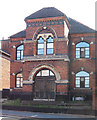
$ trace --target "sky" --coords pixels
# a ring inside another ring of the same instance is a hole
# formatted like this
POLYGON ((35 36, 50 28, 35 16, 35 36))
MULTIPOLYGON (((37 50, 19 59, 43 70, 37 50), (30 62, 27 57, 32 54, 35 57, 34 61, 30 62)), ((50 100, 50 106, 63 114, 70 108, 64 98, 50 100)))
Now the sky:
POLYGON ((88 26, 93 29, 95 29, 95 4, 96 0, 0 0, 0 41, 2 38, 7 39, 12 35, 16 33, 25 29, 26 28, 26 24, 24 20, 25 18, 26 17, 35 12, 44 7, 55 7, 67 15, 67 17, 73 18, 74 19, 88 26))

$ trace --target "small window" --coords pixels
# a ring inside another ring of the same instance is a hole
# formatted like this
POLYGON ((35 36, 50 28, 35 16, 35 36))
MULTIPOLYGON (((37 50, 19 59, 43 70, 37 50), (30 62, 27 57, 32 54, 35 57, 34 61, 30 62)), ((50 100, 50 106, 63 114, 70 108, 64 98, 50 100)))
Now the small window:
POLYGON ((37 49, 37 54, 40 55, 44 54, 44 40, 41 36, 38 40, 37 49))
POLYGON ((89 74, 87 72, 83 71, 82 71, 76 74, 76 81, 75 83, 76 85, 75 84, 76 88, 89 88, 89 74))
POLYGON ((23 85, 23 77, 22 73, 18 73, 16 76, 16 86, 17 88, 21 88, 23 85))
POLYGON ((50 35, 49 38, 47 40, 47 54, 53 54, 53 49, 54 43, 52 42, 54 42, 52 37, 50 35))
POLYGON ((89 48, 89 44, 85 42, 81 42, 77 44, 76 47, 76 58, 89 58, 90 54, 89 48))
POLYGON ((19 60, 23 59, 23 52, 24 46, 23 45, 19 45, 21 46, 17 47, 16 52, 16 59, 19 60))

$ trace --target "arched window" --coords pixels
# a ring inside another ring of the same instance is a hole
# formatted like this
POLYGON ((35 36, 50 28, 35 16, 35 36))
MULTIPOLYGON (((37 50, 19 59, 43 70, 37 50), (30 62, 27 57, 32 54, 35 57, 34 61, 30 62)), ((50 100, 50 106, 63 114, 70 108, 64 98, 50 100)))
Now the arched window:
POLYGON ((40 35, 38 40, 37 41, 37 55, 44 55, 53 54, 54 52, 54 42, 53 37, 52 37, 48 34, 43 35, 42 36, 40 35))
POLYGON ((53 54, 53 53, 54 44, 53 46, 54 42, 53 39, 50 35, 47 40, 47 54, 53 54))
POLYGON ((21 45, 17 47, 16 52, 16 59, 19 60, 23 59, 23 51, 24 47, 25 46, 21 45))
POLYGON ((22 73, 18 73, 16 76, 16 86, 17 88, 21 88, 23 85, 23 77, 22 73))
POLYGON ((37 54, 40 55, 44 54, 44 39, 41 37, 39 37, 38 41, 37 44, 38 42, 37 47, 37 54))
POLYGON ((87 72, 83 71, 79 72, 76 74, 76 79, 75 86, 78 88, 88 88, 89 86, 89 74, 87 72))
POLYGON ((77 44, 76 47, 76 58, 89 58, 90 54, 89 49, 89 44, 85 42, 81 42, 77 44))

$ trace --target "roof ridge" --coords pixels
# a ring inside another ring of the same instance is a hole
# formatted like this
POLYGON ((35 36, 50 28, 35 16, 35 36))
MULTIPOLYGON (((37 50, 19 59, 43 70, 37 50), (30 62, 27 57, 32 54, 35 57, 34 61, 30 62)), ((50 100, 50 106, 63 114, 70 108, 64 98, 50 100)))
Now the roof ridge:
POLYGON ((53 17, 64 16, 65 14, 56 8, 54 7, 45 7, 35 12, 28 16, 24 19, 25 21, 29 19, 33 19, 46 18, 53 17))

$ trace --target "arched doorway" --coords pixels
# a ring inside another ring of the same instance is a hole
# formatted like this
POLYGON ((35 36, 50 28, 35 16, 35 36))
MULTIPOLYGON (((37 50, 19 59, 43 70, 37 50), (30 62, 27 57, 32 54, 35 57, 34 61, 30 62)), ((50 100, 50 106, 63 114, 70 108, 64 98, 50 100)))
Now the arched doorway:
POLYGON ((34 99, 55 99, 56 87, 55 79, 56 80, 54 73, 50 70, 48 69, 43 69, 37 72, 35 77, 34 78, 33 90, 34 94, 34 99))

